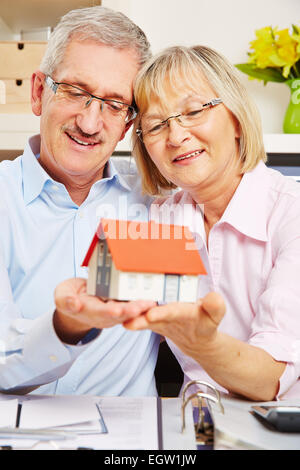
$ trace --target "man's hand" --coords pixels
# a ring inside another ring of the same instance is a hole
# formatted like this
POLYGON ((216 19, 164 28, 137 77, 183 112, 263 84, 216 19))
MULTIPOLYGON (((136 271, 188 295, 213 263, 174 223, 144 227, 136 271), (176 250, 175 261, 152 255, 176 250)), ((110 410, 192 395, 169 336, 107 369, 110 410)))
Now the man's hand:
POLYGON ((212 292, 196 303, 172 303, 152 308, 144 314, 128 320, 124 323, 124 327, 133 330, 150 329, 170 339, 185 353, 189 355, 194 356, 197 349, 205 347, 214 340, 217 333, 217 329, 225 313, 225 304, 221 296, 216 293, 212 292))
POLYGON ((60 339, 64 342, 70 344, 75 344, 79 342, 91 328, 96 328, 101 329, 106 328, 129 321, 142 314, 155 305, 155 302, 149 301, 138 301, 124 302, 110 301, 104 302, 95 296, 91 296, 86 293, 86 280, 77 278, 73 278, 63 282, 56 287, 55 294, 55 299, 56 309, 53 320, 55 330, 60 339))

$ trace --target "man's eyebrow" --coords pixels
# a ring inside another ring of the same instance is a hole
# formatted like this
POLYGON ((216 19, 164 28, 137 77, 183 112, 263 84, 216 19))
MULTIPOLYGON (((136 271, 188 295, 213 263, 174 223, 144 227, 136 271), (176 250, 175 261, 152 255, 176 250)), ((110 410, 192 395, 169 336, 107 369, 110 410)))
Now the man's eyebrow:
POLYGON ((83 89, 84 90, 90 92, 91 94, 95 94, 95 96, 99 96, 103 98, 106 98, 104 97, 115 99, 120 101, 125 102, 126 100, 124 96, 118 93, 114 92, 110 93, 106 93, 105 95, 99 95, 92 90, 89 84, 80 80, 81 79, 77 80, 76 78, 71 80, 66 79, 62 82, 67 83, 68 83, 83 89))

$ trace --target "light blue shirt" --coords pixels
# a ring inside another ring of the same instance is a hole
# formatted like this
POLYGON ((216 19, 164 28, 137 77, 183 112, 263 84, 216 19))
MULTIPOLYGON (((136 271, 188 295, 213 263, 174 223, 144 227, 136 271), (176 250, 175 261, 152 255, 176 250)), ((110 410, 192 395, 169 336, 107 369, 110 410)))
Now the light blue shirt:
POLYGON ((61 281, 74 277, 87 277, 87 271, 81 265, 101 217, 143 220, 148 218, 147 210, 152 200, 142 195, 140 184, 133 162, 112 158, 106 166, 105 177, 93 185, 87 198, 80 208, 72 201, 64 185, 51 179, 38 162, 40 136, 33 136, 21 156, 14 160, 0 163, 0 334, 0 391, 21 392, 27 388, 42 385, 33 393, 66 394, 121 395, 156 395, 154 371, 159 343, 159 337, 150 331, 134 332, 127 331, 120 325, 102 331, 97 338, 84 345, 70 346, 61 342, 55 332, 52 321, 54 309, 54 289, 61 281))

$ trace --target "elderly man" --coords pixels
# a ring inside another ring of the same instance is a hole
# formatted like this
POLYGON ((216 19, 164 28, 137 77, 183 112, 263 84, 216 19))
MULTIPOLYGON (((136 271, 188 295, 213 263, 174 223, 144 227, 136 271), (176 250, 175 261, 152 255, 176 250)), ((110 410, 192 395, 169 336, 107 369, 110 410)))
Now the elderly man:
POLYGON ((118 303, 104 303, 85 294, 84 272, 81 264, 101 216, 111 215, 122 218, 142 218, 141 204, 147 208, 152 200, 141 195, 138 179, 127 163, 114 164, 109 158, 131 125, 136 112, 132 105, 134 80, 137 72, 149 55, 149 44, 143 32, 122 14, 98 6, 72 11, 64 16, 53 32, 40 68, 32 76, 32 107, 34 114, 40 116, 40 135, 31 138, 22 156, 11 162, 0 163, 1 221, 0 250, 0 350, 0 391, 14 393, 37 393, 117 395, 152 395, 156 393, 154 375, 159 339, 153 332, 129 332, 122 327, 122 323, 147 310, 152 304, 148 302, 118 303))

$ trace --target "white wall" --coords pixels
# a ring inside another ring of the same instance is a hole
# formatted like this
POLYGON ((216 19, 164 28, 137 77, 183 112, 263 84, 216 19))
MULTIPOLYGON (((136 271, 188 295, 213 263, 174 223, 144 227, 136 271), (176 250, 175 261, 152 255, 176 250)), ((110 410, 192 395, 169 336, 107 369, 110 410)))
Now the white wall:
MULTIPOLYGON (((255 36, 254 30, 268 25, 277 26, 282 29, 288 27, 293 23, 300 24, 300 0, 102 0, 102 5, 121 11, 128 16, 144 30, 152 45, 152 49, 154 53, 167 46, 178 44, 190 45, 197 44, 203 44, 214 48, 225 55, 233 63, 246 62, 249 43, 255 36)), ((241 74, 241 79, 256 102, 262 117, 263 129, 264 133, 281 133, 284 114, 289 100, 289 90, 285 84, 268 83, 265 87, 260 81, 250 81, 246 75, 241 74)))
POLYGON ((19 39, 19 35, 14 34, 11 30, 6 24, 0 16, 0 41, 11 40, 17 40, 19 39))

